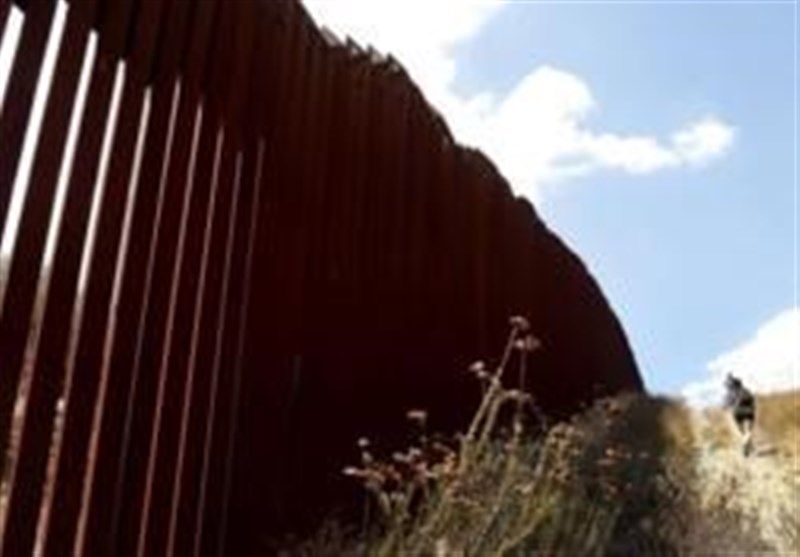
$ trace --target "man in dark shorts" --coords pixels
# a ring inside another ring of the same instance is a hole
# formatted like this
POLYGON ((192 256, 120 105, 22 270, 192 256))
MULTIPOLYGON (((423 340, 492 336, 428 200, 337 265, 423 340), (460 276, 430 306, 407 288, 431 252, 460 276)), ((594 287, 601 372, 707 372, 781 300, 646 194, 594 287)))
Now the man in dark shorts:
POLYGON ((756 404, 754 395, 743 385, 742 381, 732 375, 728 374, 725 381, 726 393, 725 405, 730 408, 739 431, 743 438, 743 451, 745 456, 749 456, 753 448, 752 437, 756 414, 756 404))

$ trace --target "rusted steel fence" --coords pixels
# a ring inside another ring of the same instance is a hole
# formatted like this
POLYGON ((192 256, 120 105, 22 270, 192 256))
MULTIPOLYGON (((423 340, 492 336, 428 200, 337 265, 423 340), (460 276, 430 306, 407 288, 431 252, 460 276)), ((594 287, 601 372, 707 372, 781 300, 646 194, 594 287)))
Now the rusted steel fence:
POLYGON ((257 546, 259 528, 277 528, 277 517, 313 499, 292 494, 324 491, 326 464, 339 464, 337 448, 367 415, 375 429, 390 427, 398 406, 439 401, 462 379, 431 375, 428 383, 410 380, 421 365, 450 371, 502 345, 507 315, 530 314, 550 346, 566 348, 543 353, 575 380, 535 379, 555 402, 585 400, 604 369, 631 362, 607 382, 609 390, 639 382, 634 366, 613 316, 592 317, 610 337, 580 338, 573 329, 584 316, 564 314, 560 297, 595 311, 601 297, 578 280, 581 265, 548 235, 528 203, 517 199, 483 155, 456 145, 444 123, 395 61, 319 30, 295 0, 22 0, 0 0, 0 44, 18 32, 0 111, 0 231, 3 271, 0 323, 0 456, 4 465, 0 505, 1 555, 173 555, 240 554, 257 546), (320 435, 312 451, 304 445, 326 418, 340 435, 320 435))
POLYGON ((21 28, 0 115, 0 232, 16 234, 12 249, 2 257, 7 270, 0 323, 0 450, 3 461, 1 553, 5 555, 30 555, 36 547, 46 555, 207 554, 223 551, 222 532, 237 378, 242 362, 244 311, 248 295, 248 278, 270 125, 267 100, 275 86, 276 32, 293 10, 284 1, 85 0, 8 2, 0 0, 0 32, 12 32, 11 17, 21 17, 21 28), (24 170, 24 144, 30 134, 39 134, 29 174, 24 170), (57 41, 51 78, 42 70, 48 41, 57 41), (46 96, 38 129, 32 118, 36 97, 43 88, 46 96), (24 199, 16 217, 11 211, 15 194, 24 199), (68 131, 74 126, 74 147, 68 147, 68 131), (61 175, 65 194, 57 200, 61 175), (47 254, 48 235, 56 238, 47 254))

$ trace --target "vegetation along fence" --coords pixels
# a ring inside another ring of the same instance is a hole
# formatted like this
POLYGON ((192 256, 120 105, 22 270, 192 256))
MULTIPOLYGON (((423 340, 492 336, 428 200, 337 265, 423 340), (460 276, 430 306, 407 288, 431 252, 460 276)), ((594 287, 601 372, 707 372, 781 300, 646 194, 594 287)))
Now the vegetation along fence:
POLYGON ((375 416, 373 426, 403 406, 452 398, 446 376, 413 374, 423 363, 449 370, 502 344, 507 315, 528 313, 546 348, 539 357, 560 362, 561 381, 535 377, 554 402, 584 400, 603 376, 610 390, 639 382, 619 328, 579 264, 545 229, 528 203, 514 198, 491 164, 477 152, 457 146, 443 122, 396 62, 319 31, 296 0, 0 0, 0 460, 3 472, 0 496, 0 553, 4 555, 162 555, 239 554, 255 545, 260 522, 280 517, 284 492, 325 464, 365 416, 375 416), (319 439, 317 458, 287 431, 309 432, 326 419, 344 433, 319 439), (582 318, 596 335, 578 335, 582 318), (409 378, 430 380, 421 391, 409 378), (565 311, 559 299, 578 300, 565 311))

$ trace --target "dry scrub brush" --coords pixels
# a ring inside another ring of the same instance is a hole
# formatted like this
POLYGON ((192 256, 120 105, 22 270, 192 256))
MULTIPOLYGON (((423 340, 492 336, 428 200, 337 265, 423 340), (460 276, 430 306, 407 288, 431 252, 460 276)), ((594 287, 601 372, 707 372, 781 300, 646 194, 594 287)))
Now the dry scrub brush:
MULTIPOLYGON (((654 408, 641 396, 624 396, 600 401, 569 421, 549 425, 530 393, 524 391, 529 355, 540 346, 523 317, 512 317, 508 339, 497 366, 490 368, 478 361, 468 369, 483 386, 483 397, 466 431, 452 440, 428 434, 425 411, 411 410, 407 416, 419 431, 415 444, 384 458, 374 454, 369 439, 359 439, 360 465, 345 468, 344 473, 360 482, 368 494, 362 529, 350 536, 341 524, 328 523, 316 537, 286 551, 290 555, 419 556, 469 556, 551 554, 597 554, 615 546, 621 551, 659 551, 665 548, 658 533, 661 493, 674 493, 674 481, 660 467, 660 439, 653 431, 639 432, 640 443, 628 443, 629 429, 641 415, 654 415, 654 408), (634 540, 635 547, 618 543, 637 530, 642 534, 634 540), (516 388, 506 387, 511 370, 517 370, 516 388)), ((657 426, 638 424, 639 429, 657 426)))

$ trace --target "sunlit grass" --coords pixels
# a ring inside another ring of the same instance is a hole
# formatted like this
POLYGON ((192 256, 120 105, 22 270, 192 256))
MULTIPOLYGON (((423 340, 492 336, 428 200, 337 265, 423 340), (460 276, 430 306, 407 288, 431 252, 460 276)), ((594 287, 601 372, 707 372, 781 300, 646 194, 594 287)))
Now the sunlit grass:
POLYGON ((758 429, 768 436, 770 441, 778 446, 781 451, 795 458, 800 457, 800 390, 791 392, 779 393, 759 396, 757 401, 758 413, 758 429))
POLYGON ((345 468, 344 473, 362 484, 367 494, 363 523, 349 526, 331 520, 312 538, 287 546, 286 555, 352 555, 377 556, 410 555, 457 556, 555 554, 589 555, 609 551, 620 554, 648 554, 668 552, 682 525, 672 517, 679 504, 681 475, 692 449, 673 450, 688 443, 689 428, 671 400, 632 394, 601 400, 568 421, 551 424, 544 419, 531 395, 506 387, 504 381, 516 371, 524 375, 528 355, 539 343, 527 332, 527 322, 514 317, 508 342, 498 365, 491 369, 479 362, 469 369, 483 385, 484 397, 463 434, 448 440, 428 434, 424 428, 425 412, 417 410, 408 415, 420 431, 415 445, 389 455, 373 454, 370 440, 360 440, 361 463, 345 468))

